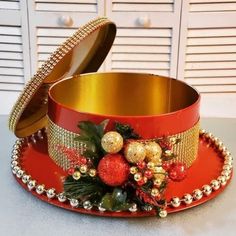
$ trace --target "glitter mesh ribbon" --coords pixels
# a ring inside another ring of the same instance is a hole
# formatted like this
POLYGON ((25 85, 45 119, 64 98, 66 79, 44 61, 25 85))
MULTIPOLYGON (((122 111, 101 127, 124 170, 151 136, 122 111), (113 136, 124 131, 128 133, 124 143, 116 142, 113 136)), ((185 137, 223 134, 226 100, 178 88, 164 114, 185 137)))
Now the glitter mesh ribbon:
MULTIPOLYGON (((80 135, 69 131, 64 129, 65 128, 60 127, 54 123, 48 118, 48 150, 50 156, 54 162, 65 170, 66 170, 70 167, 70 163, 68 159, 65 154, 61 152, 58 148, 58 146, 64 146, 68 148, 76 149, 80 153, 82 153, 85 147, 82 143, 74 141, 75 136, 76 137, 80 135)), ((184 163, 189 167, 191 166, 197 157, 199 137, 199 121, 193 127, 183 132, 172 135, 166 137, 170 138, 172 137, 181 139, 181 141, 174 145, 172 151, 178 156, 170 162, 180 162, 184 163)))

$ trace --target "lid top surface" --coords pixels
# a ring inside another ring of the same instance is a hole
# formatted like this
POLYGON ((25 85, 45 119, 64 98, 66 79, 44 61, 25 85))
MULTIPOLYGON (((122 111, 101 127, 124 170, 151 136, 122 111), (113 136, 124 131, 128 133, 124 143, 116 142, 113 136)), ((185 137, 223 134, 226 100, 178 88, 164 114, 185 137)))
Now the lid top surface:
POLYGON ((113 43, 116 33, 116 25, 106 18, 98 18, 83 26, 77 31, 60 46, 41 67, 33 77, 27 84, 21 94, 13 108, 9 120, 9 128, 19 137, 24 137, 29 136, 46 126, 47 122, 46 118, 47 110, 47 104, 48 90, 52 84, 64 78, 83 73, 93 72, 97 71, 108 53, 113 43))

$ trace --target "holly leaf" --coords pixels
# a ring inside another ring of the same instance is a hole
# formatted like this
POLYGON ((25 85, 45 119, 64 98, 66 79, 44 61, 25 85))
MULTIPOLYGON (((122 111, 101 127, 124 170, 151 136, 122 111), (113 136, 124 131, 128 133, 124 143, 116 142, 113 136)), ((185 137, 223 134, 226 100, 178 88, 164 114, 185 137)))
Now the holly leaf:
POLYGON ((105 153, 101 146, 101 138, 103 137, 105 129, 109 121, 110 120, 104 120, 104 121, 97 125, 93 123, 90 121, 83 121, 79 122, 78 127, 80 130, 80 135, 76 137, 75 138, 74 140, 78 142, 82 143, 86 145, 86 151, 82 154, 87 157, 92 157, 92 159, 95 159, 103 156, 105 153))
POLYGON ((136 133, 135 133, 133 128, 131 128, 131 126, 127 124, 123 124, 116 122, 115 125, 115 130, 119 133, 120 133, 123 138, 126 139, 137 139, 142 138, 136 133))

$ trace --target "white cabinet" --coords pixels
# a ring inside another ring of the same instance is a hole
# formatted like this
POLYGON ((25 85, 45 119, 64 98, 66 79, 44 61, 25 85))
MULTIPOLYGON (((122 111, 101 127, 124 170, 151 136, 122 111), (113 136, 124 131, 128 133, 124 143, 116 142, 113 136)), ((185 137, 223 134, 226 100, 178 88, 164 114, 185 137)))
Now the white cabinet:
POLYGON ((181 1, 178 0, 174 2, 173 0, 163 1, 159 0, 137 1, 112 0, 114 1, 106 1, 107 16, 117 23, 117 35, 114 44, 106 61, 106 70, 147 72, 162 75, 176 77, 178 48, 178 41, 180 21, 180 17, 181 1))
POLYGON ((30 37, 31 57, 32 62, 31 64, 32 72, 35 73, 38 67, 47 59, 51 52, 69 36, 80 26, 84 24, 90 20, 97 17, 97 15, 104 15, 104 2, 100 0, 70 0, 66 1, 60 0, 33 0, 28 2, 29 20, 30 37))
POLYGON ((28 29, 27 24, 27 12, 26 1, 12 1, 0 1, 0 102, 1 100, 0 109, 0 114, 7 114, 14 103, 19 94, 23 87, 26 80, 30 75, 29 45, 28 29))
POLYGON ((201 107, 203 116, 221 116, 236 117, 236 31, 236 1, 196 0, 190 0, 183 1, 180 38, 180 43, 178 65, 178 79, 183 79, 198 89, 202 95, 201 107))
POLYGON ((197 88, 202 93, 202 116, 217 116, 236 117, 236 109, 231 109, 236 106, 236 0, 127 0, 14 0, 0 1, 0 99, 5 102, 0 104, 0 114, 7 114, 15 101, 24 84, 36 71, 39 66, 47 59, 51 52, 79 27, 95 17, 106 15, 117 24, 117 36, 110 52, 100 70, 127 71, 145 72, 174 77, 178 79, 183 80, 197 88))

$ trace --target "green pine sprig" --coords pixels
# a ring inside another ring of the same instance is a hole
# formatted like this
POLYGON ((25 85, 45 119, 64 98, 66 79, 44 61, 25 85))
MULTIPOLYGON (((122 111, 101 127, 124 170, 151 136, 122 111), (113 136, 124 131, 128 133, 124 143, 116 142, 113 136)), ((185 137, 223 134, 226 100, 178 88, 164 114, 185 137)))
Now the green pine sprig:
POLYGON ((127 139, 137 139, 141 138, 134 130, 131 126, 127 124, 123 124, 116 122, 115 125, 115 130, 119 133, 120 133, 122 137, 126 140, 127 139))
POLYGON ((78 199, 82 201, 87 200, 89 199, 92 203, 99 201, 108 190, 109 190, 107 186, 101 182, 98 178, 93 178, 88 176, 80 178, 79 180, 75 180, 72 176, 68 176, 64 182, 64 191, 66 196, 70 198, 73 198, 78 199))

